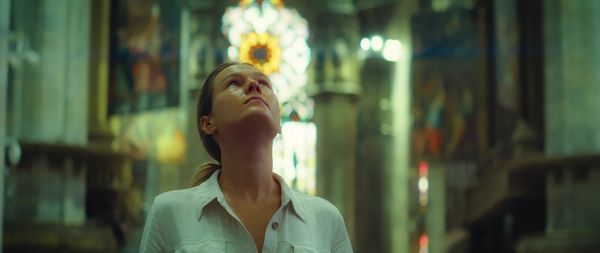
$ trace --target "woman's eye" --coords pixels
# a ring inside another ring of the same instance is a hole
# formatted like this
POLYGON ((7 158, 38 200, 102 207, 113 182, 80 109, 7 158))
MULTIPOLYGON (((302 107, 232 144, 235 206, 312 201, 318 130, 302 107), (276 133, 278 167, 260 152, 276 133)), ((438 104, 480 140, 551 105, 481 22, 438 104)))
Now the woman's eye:
POLYGON ((264 86, 270 87, 270 83, 264 80, 260 80, 262 81, 259 81, 259 85, 260 84, 264 86))
POLYGON ((227 84, 228 87, 233 85, 234 86, 239 86, 239 82, 236 80, 231 80, 233 81, 229 81, 228 86, 227 84))

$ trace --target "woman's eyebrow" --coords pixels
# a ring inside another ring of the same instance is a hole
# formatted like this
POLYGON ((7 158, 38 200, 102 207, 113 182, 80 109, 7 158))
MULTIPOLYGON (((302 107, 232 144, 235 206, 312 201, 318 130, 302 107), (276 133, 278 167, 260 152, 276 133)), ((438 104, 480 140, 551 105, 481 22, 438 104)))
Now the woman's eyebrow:
MULTIPOLYGON (((243 76, 242 73, 236 72, 229 74, 223 78, 223 82, 225 82, 235 78, 239 78, 243 76)), ((270 81, 268 77, 268 76, 261 72, 258 71, 256 72, 249 73, 246 75, 251 76, 254 78, 257 78, 266 79, 270 81)))
POLYGON ((241 76, 240 73, 231 73, 224 77, 223 78, 220 82, 221 83, 225 83, 233 79, 237 79, 241 76))
POLYGON ((241 76, 241 74, 239 73, 235 72, 230 74, 229 74, 226 76, 225 76, 223 80, 227 80, 233 78, 237 78, 241 76))
POLYGON ((268 76, 261 72, 255 72, 253 76, 255 77, 259 77, 268 79, 268 76))

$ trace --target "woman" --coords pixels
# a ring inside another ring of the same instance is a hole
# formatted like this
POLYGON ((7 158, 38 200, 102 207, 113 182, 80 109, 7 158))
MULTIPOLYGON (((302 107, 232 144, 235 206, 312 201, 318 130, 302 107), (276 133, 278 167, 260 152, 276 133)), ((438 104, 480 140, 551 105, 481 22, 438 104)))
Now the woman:
POLYGON ((290 189, 282 179, 272 171, 272 146, 274 137, 281 131, 279 104, 270 81, 262 72, 248 64, 226 63, 219 66, 208 76, 201 90, 197 110, 197 124, 199 133, 207 151, 219 164, 205 164, 196 177, 194 187, 160 194, 155 200, 149 212, 143 235, 140 252, 333 252, 352 252, 350 241, 342 217, 337 209, 326 200, 301 194, 290 189))

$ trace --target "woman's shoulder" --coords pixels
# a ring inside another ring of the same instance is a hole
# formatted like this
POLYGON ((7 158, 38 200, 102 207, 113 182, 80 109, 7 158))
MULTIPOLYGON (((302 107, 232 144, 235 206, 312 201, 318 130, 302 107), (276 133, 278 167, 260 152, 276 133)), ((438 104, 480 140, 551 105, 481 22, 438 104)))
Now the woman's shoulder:
POLYGON ((186 189, 181 189, 164 192, 155 197, 153 204, 154 208, 165 210, 164 209, 178 208, 193 203, 193 188, 188 188, 186 189))
POLYGON ((327 200, 323 198, 315 196, 311 196, 301 193, 295 193, 296 199, 302 207, 300 211, 301 218, 306 222, 306 225, 312 228, 308 230, 316 234, 323 245, 337 245, 343 238, 342 237, 347 234, 344 219, 337 207, 327 200))
POLYGON ((301 204, 303 209, 307 212, 312 212, 317 218, 321 217, 329 219, 332 218, 340 218, 342 217, 337 207, 327 200, 321 197, 316 196, 312 196, 302 193, 294 191, 296 198, 301 204))

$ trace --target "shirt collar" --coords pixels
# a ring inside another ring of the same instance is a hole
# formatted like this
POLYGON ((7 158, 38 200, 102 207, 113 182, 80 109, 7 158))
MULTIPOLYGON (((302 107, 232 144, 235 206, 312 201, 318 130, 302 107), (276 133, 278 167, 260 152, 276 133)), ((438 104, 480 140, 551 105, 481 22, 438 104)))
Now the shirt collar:
POLYGON ((218 169, 205 181, 193 189, 193 193, 196 204, 197 216, 199 220, 202 216, 204 208, 210 203, 216 199, 219 201, 225 200, 223 194, 218 184, 218 176, 221 169, 218 169))
MULTIPOLYGON (((220 169, 214 172, 207 180, 194 188, 193 192, 197 205, 197 216, 199 220, 202 217, 204 209, 207 205, 216 199, 220 204, 225 204, 225 199, 218 183, 218 177, 220 173, 220 169)), ((294 214, 303 221, 306 222, 306 212, 303 204, 300 200, 297 192, 293 191, 287 184, 284 179, 275 173, 273 173, 275 180, 281 185, 281 206, 290 206, 294 214)))
POLYGON ((297 192, 294 191, 290 188, 282 177, 275 173, 273 173, 275 180, 280 184, 281 188, 281 200, 282 206, 288 205, 291 201, 291 208, 296 215, 303 221, 305 222, 307 221, 305 208, 303 204, 300 200, 297 192))

